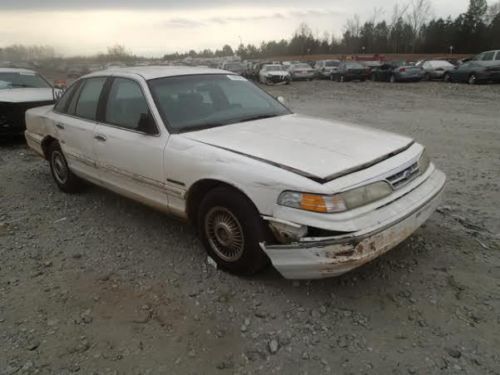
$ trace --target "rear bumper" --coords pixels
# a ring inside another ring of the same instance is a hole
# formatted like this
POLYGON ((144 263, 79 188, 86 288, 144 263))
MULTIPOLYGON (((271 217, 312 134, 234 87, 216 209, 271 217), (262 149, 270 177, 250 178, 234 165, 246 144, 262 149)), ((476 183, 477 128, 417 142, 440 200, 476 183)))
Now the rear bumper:
POLYGON ((406 211, 388 223, 383 223, 374 227, 344 236, 316 239, 303 239, 299 242, 286 245, 271 245, 261 244, 261 248, 269 257, 273 265, 286 279, 313 279, 337 276, 356 268, 372 260, 393 248, 410 236, 427 220, 439 205, 446 180, 444 173, 436 170, 421 189, 418 188, 400 199, 405 201, 406 211))

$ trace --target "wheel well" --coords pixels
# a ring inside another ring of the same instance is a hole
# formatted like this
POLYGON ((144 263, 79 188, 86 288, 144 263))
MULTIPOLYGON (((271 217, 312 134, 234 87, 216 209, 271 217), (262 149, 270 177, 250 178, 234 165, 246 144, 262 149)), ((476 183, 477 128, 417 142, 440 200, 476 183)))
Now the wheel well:
POLYGON ((51 136, 46 136, 42 141, 41 145, 44 155, 44 156, 47 161, 49 157, 48 152, 49 148, 51 143, 55 142, 59 142, 55 138, 51 136))
POLYGON ((191 186, 187 194, 186 212, 189 220, 192 224, 196 225, 196 222, 198 209, 203 199, 207 193, 217 187, 225 187, 236 191, 248 199, 254 204, 248 196, 239 189, 233 185, 217 180, 209 179, 205 179, 197 182, 191 186))

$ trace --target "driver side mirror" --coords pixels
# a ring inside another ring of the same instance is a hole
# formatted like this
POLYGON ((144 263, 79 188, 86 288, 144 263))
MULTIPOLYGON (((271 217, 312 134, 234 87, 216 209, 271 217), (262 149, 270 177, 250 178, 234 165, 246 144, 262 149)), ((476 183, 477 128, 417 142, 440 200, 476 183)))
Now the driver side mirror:
POLYGON ((158 130, 157 129, 156 124, 152 115, 149 111, 148 113, 142 113, 139 120, 137 130, 149 135, 154 135, 158 134, 158 130))

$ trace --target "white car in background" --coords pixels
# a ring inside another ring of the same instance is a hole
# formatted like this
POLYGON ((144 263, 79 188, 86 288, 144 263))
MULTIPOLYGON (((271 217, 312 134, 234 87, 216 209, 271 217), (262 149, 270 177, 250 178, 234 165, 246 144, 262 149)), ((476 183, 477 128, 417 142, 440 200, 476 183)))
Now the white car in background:
POLYGON ((273 84, 282 83, 289 84, 291 80, 291 76, 284 66, 280 64, 264 64, 259 72, 259 82, 266 84, 273 84))
POLYGON ((60 92, 60 90, 54 89, 44 77, 32 70, 12 68, 0 68, 0 136, 5 135, 16 135, 23 134, 25 130, 25 111, 31 108, 55 103, 55 98, 60 92))
POLYGON ((439 203, 446 177, 430 161, 423 146, 406 137, 337 121, 330 121, 294 114, 278 101, 244 78, 226 71, 184 67, 143 67, 101 71, 85 76, 72 85, 55 105, 28 110, 26 138, 29 146, 49 161, 54 181, 63 192, 77 192, 83 179, 192 222, 208 253, 222 268, 238 274, 252 274, 264 268, 270 261, 284 277, 303 279, 328 277, 342 274, 367 262, 386 252, 410 236, 433 212, 439 203))

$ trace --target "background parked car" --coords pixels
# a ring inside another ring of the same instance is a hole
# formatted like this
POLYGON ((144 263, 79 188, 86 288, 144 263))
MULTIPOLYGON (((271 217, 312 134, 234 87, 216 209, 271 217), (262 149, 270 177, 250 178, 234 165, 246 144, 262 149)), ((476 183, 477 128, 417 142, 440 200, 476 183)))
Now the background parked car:
POLYGON ((9 68, 0 68, 0 135, 13 135, 22 134, 25 129, 25 111, 31 108, 52 104, 55 102, 55 95, 59 90, 55 91, 47 80, 39 74, 32 70, 9 68))
POLYGON ((424 70, 424 75, 423 80, 439 79, 443 79, 445 73, 456 68, 454 65, 447 61, 441 60, 425 60, 416 65, 424 70))
POLYGON ((288 71, 290 74, 292 80, 312 80, 315 76, 315 71, 309 64, 305 63, 295 63, 297 64, 293 64, 288 67, 288 71))
POLYGON ((417 82, 422 80, 424 73, 422 69, 418 67, 407 63, 403 61, 397 62, 391 62, 383 64, 371 72, 371 81, 384 81, 393 83, 396 82, 417 82))
POLYGON ((245 65, 239 62, 225 62, 221 64, 221 69, 233 72, 234 73, 242 75, 244 74, 246 69, 245 65))
POLYGON ((472 61, 480 65, 485 66, 493 66, 500 65, 500 50, 493 50, 489 51, 483 52, 471 58, 469 61, 472 61))
POLYGON ((498 65, 486 66, 475 60, 471 60, 450 71, 446 72, 444 76, 444 81, 449 82, 460 82, 474 84, 488 82, 500 82, 500 60, 498 65))
POLYGON ((365 81, 369 76, 369 69, 360 63, 358 62, 353 62, 349 61, 347 62, 341 62, 338 67, 338 70, 331 73, 330 78, 331 80, 335 80, 339 82, 343 82, 355 80, 365 81))
POLYGON ((319 78, 329 78, 332 73, 337 71, 340 64, 340 60, 320 60, 315 63, 315 64, 314 68, 316 72, 316 76, 319 78))
POLYGON ((282 83, 289 84, 291 80, 290 73, 280 64, 267 64, 262 66, 262 68, 259 73, 259 82, 266 84, 271 84, 282 83))

